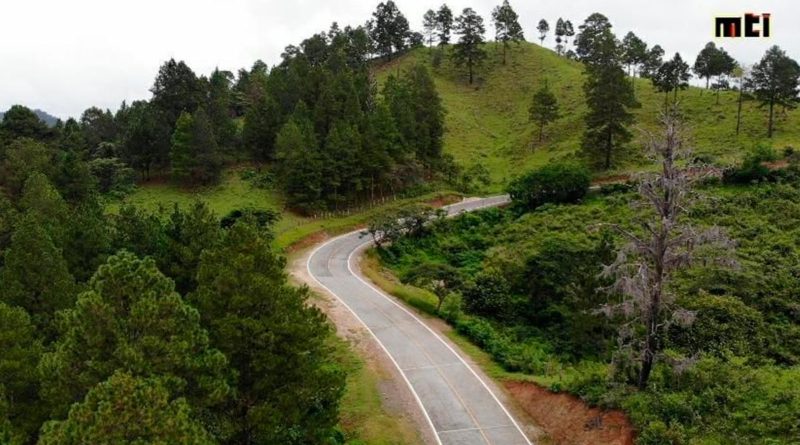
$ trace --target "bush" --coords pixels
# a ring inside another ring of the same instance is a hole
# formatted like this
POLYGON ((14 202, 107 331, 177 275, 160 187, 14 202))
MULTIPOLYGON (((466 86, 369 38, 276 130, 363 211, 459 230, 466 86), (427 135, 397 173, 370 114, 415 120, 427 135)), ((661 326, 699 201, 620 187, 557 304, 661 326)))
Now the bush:
POLYGON ((771 147, 766 145, 757 145, 745 158, 739 166, 726 170, 723 175, 723 182, 730 184, 745 184, 770 180, 772 179, 772 170, 764 163, 774 161, 778 158, 776 151, 771 147))
POLYGON ((476 277, 474 282, 468 283, 464 290, 464 304, 467 311, 473 314, 486 316, 497 319, 506 319, 513 316, 514 308, 514 300, 510 285, 504 276, 497 269, 488 269, 479 273, 476 277))
POLYGON ((687 348, 693 352, 702 351, 721 357, 731 353, 735 355, 743 356, 749 354, 753 351, 760 351, 763 347, 763 335, 764 331, 763 318, 760 312, 744 304, 740 299, 733 297, 703 294, 687 302, 686 308, 697 312, 696 319, 692 325, 686 328, 673 329, 673 339, 679 345, 687 348))
POLYGON ((585 196, 590 186, 590 175, 588 169, 582 165, 569 163, 552 163, 538 169, 531 171, 512 181, 508 188, 508 192, 512 200, 513 206, 522 211, 531 211, 546 203, 575 203, 585 196))
POLYGON ((635 184, 631 182, 624 182, 622 183, 612 183, 601 185, 599 191, 600 195, 609 195, 621 193, 626 193, 635 190, 635 184))

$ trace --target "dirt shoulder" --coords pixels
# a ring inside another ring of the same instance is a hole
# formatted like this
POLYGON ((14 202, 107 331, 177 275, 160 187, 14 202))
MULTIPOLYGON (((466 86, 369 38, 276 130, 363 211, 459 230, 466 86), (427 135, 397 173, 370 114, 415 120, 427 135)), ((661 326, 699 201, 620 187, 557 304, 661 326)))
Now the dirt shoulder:
MULTIPOLYGON (((316 246, 329 238, 323 233, 314 234, 314 241, 293 252, 289 260, 288 271, 294 282, 298 284, 304 284, 313 290, 317 298, 312 302, 325 313, 334 325, 338 336, 348 342, 356 353, 363 359, 370 386, 373 381, 380 398, 382 413, 368 413, 371 423, 379 416, 386 418, 391 424, 392 432, 384 431, 379 434, 387 437, 386 444, 410 445, 423 444, 435 444, 436 440, 414 397, 397 369, 365 327, 360 323, 350 311, 325 289, 318 285, 308 272, 306 264, 308 258, 316 246)), ((363 427, 369 429, 381 428, 381 425, 355 425, 356 431, 363 427)))

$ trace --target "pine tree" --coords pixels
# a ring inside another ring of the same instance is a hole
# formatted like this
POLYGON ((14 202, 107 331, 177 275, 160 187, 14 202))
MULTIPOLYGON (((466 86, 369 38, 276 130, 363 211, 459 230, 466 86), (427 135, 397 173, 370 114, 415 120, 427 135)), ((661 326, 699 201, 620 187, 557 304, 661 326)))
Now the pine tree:
POLYGON ((469 83, 472 84, 474 77, 474 69, 481 64, 486 57, 486 53, 482 47, 484 40, 485 29, 483 23, 483 18, 470 8, 465 8, 462 13, 456 20, 455 30, 460 36, 459 41, 455 46, 452 56, 455 62, 459 66, 467 65, 469 73, 469 83))
POLYGON ((325 168, 324 173, 326 189, 324 193, 324 199, 334 205, 334 209, 338 210, 340 204, 347 204, 348 199, 353 197, 363 190, 360 153, 361 149, 361 137, 356 127, 341 120, 333 123, 324 143, 325 168))
MULTIPOLYGON (((30 317, 24 309, 10 306, 0 302, 0 351, 0 373, 3 377, 0 386, 0 404, 4 395, 10 403, 6 410, 7 418, 13 419, 13 423, 9 422, 10 434, 21 438, 20 443, 31 443, 43 422, 47 417, 38 395, 38 382, 36 367, 43 350, 42 342, 30 317)), ((0 424, 0 443, 4 443, 2 429, 0 424)), ((2 410, 0 410, 0 423, 2 423, 2 410)))
POLYGON ((644 61, 641 66, 640 73, 641 77, 646 78, 653 79, 656 75, 663 62, 664 51, 660 45, 654 45, 647 53, 644 61))
POLYGON ((556 23, 555 29, 554 34, 555 32, 556 50, 557 54, 561 55, 564 51, 564 37, 566 33, 565 26, 563 19, 559 17, 556 23))
POLYGON ((628 67, 628 74, 632 79, 636 77, 636 68, 646 61, 648 51, 647 44, 632 32, 628 32, 623 39, 622 44, 622 63, 628 67))
POLYGON ((183 112, 192 113, 202 104, 205 96, 204 86, 191 69, 182 61, 177 61, 170 59, 161 66, 151 91, 153 95, 151 103, 154 107, 163 112, 168 126, 172 126, 183 112))
POLYGON ((181 184, 204 185, 215 183, 219 178, 221 172, 222 164, 215 137, 206 113, 203 108, 198 108, 194 114, 184 113, 178 118, 172 140, 171 160, 173 180, 181 184))
POLYGON ((281 129, 276 138, 276 146, 278 174, 284 190, 290 203, 306 213, 310 213, 324 207, 322 199, 324 158, 320 152, 313 126, 307 115, 308 111, 304 103, 300 102, 291 118, 281 129))
POLYGON ((594 166, 607 170, 611 167, 625 144, 633 137, 626 127, 635 120, 628 108, 638 106, 633 94, 632 86, 625 78, 625 74, 621 64, 620 50, 607 18, 600 14, 592 14, 580 28, 581 32, 576 39, 577 55, 585 65, 586 75, 584 91, 589 109, 585 117, 586 127, 582 142, 583 153, 594 166))
POLYGON ((369 23, 370 36, 374 42, 379 54, 390 60, 395 53, 405 49, 407 39, 409 35, 409 25, 407 20, 397 7, 393 0, 379 3, 373 15, 373 19, 369 23))
POLYGON ((677 102, 678 92, 688 88, 689 84, 688 82, 691 76, 688 64, 684 62, 679 53, 676 53, 672 60, 663 63, 651 80, 657 91, 665 92, 665 106, 667 106, 668 98, 670 92, 674 92, 673 102, 677 102))
POLYGON ((222 160, 220 156, 219 149, 212 127, 207 114, 204 108, 199 107, 192 116, 192 146, 195 159, 194 171, 192 175, 192 182, 196 184, 207 185, 217 183, 220 177, 222 168, 222 160))
POLYGON ((275 154, 275 138, 281 125, 281 111, 278 104, 271 95, 266 94, 249 107, 244 117, 243 138, 243 143, 256 160, 264 162, 274 160, 275 154))
POLYGON ((367 129, 364 135, 362 145, 364 149, 364 173, 371 202, 375 200, 376 186, 382 196, 384 181, 391 176, 397 165, 405 163, 406 159, 406 154, 403 149, 400 135, 390 112, 384 101, 382 100, 377 102, 373 111, 367 115, 367 129))
POLYGON ((518 21, 518 15, 510 5, 508 0, 503 0, 502 5, 495 7, 492 13, 492 17, 495 29, 495 37, 497 41, 501 41, 503 45, 503 64, 506 65, 506 53, 509 46, 509 42, 514 42, 518 43, 524 40, 523 30, 518 21))
POLYGON ((550 29, 548 22, 544 19, 541 19, 538 24, 537 29, 539 33, 539 37, 540 43, 543 47, 543 42, 545 39, 550 29))
POLYGON ((437 20, 437 16, 436 12, 430 9, 423 15, 423 27, 428 45, 432 48, 432 42, 438 26, 437 20))
POLYGON ((793 109, 797 106, 800 76, 800 65, 777 46, 772 46, 752 69, 749 83, 757 99, 761 102, 761 106, 769 108, 768 130, 767 134, 770 139, 773 135, 774 129, 774 107, 778 105, 788 109, 793 109))
POLYGON ((146 255, 154 257, 160 270, 175 282, 177 292, 184 295, 196 288, 196 271, 203 251, 216 245, 220 241, 221 233, 218 219, 206 203, 202 201, 195 201, 185 210, 175 204, 167 220, 162 227, 163 234, 160 241, 163 247, 155 252, 147 252, 146 255))
POLYGON ((22 196, 19 201, 19 209, 34 220, 43 229, 58 249, 64 248, 67 237, 66 232, 69 224, 70 212, 68 205, 44 174, 36 172, 30 175, 25 183, 22 196))
POLYGON ((430 170, 434 170, 441 159, 443 146, 444 124, 445 111, 435 86, 433 79, 425 66, 418 64, 407 70, 404 80, 407 84, 413 98, 411 103, 416 121, 416 157, 430 170))
POLYGON ((39 365, 42 381, 41 393, 51 406, 54 417, 64 417, 71 403, 82 398, 95 386, 120 370, 137 377, 155 377, 168 379, 171 397, 185 397, 194 409, 203 410, 217 405, 229 395, 226 372, 226 360, 223 354, 209 346, 207 332, 200 327, 198 312, 186 303, 174 290, 174 283, 158 271, 152 259, 140 260, 130 253, 122 252, 109 258, 106 264, 100 267, 89 283, 89 290, 80 295, 74 307, 63 311, 59 328, 60 334, 51 351, 44 355, 39 365))
POLYGON ((39 172, 49 177, 55 176, 54 159, 55 152, 45 144, 29 139, 17 139, 7 146, 3 154, 3 158, 0 162, 0 184, 9 198, 16 199, 20 197, 26 182, 31 174, 39 172))
POLYGON ((539 130, 538 141, 541 142, 543 137, 544 127, 548 124, 560 118, 558 102, 554 94, 550 91, 546 82, 545 85, 534 94, 531 105, 529 109, 530 120, 539 123, 539 130))
POLYGON ((141 101, 135 101, 126 112, 130 122, 123 136, 122 149, 122 157, 127 163, 140 172, 142 177, 149 178, 153 167, 168 165, 170 156, 171 138, 173 127, 165 113, 151 104, 141 101))
POLYGON ((233 114, 233 93, 232 89, 233 75, 230 71, 221 71, 216 67, 209 79, 208 92, 208 96, 205 107, 214 133, 216 137, 216 141, 218 146, 230 152, 235 148, 236 140, 236 125, 232 118, 233 114))
MULTIPOLYGON (((324 443, 338 421, 338 403, 344 388, 344 377, 334 364, 327 339, 332 333, 322 313, 308 302, 308 289, 290 286, 284 271, 286 261, 275 252, 268 237, 253 222, 238 221, 227 231, 221 246, 206 251, 198 270, 199 287, 190 300, 198 307, 213 344, 224 352, 236 374, 233 405, 226 406, 225 413, 233 425, 234 433, 228 443, 291 444, 324 443)), ((287 128, 297 125, 290 121, 287 128)))
POLYGON ((716 88, 713 88, 717 91, 716 98, 719 103, 719 92, 724 82, 723 76, 728 76, 732 74, 737 65, 734 59, 721 47, 718 48, 713 42, 708 42, 698 55, 693 67, 693 71, 698 77, 706 79, 706 89, 708 89, 711 77, 717 76, 716 88))
POLYGON ((45 423, 38 444, 43 445, 57 445, 108 444, 131 445, 147 443, 213 445, 215 441, 199 422, 184 398, 174 398, 170 392, 173 381, 156 377, 145 378, 135 377, 126 372, 116 372, 108 379, 89 390, 84 399, 71 406, 66 420, 52 421, 45 423))
POLYGON ((171 170, 171 175, 174 182, 181 184, 185 184, 190 181, 195 162, 193 157, 192 136, 193 122, 192 115, 188 112, 183 112, 177 120, 172 138, 172 147, 170 152, 171 170))
POLYGON ((19 138, 29 138, 35 140, 42 141, 47 140, 51 133, 46 124, 30 109, 21 105, 14 105, 3 114, 0 124, 0 143, 4 139, 9 142, 19 138))
POLYGON ((47 340, 52 339, 54 335, 53 319, 56 312, 71 306, 75 299, 78 289, 59 248, 55 244, 39 220, 32 215, 24 215, 18 220, 9 248, 5 253, 5 264, 0 276, 0 300, 12 305, 25 309, 31 316, 37 328, 47 340))
POLYGON ((572 24, 570 20, 566 20, 564 23, 564 41, 566 46, 570 45, 569 44, 569 38, 575 35, 575 32, 572 24))
POLYGON ((713 42, 708 42, 703 49, 699 52, 693 67, 694 73, 700 78, 706 78, 706 89, 709 89, 710 78, 715 75, 714 59, 716 58, 717 48, 713 42))
POLYGON ((453 26, 453 15, 451 9, 444 3, 437 12, 436 18, 438 35, 439 45, 446 45, 450 43, 451 30, 453 26))

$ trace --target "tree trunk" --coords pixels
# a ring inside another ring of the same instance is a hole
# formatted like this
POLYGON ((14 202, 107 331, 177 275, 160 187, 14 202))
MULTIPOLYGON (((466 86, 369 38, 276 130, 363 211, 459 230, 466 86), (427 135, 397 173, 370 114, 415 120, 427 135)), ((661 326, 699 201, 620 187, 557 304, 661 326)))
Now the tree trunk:
POLYGON ((741 114, 743 98, 743 82, 740 82, 740 92, 738 100, 737 118, 736 129, 736 134, 738 137, 740 130, 740 126, 741 114))
POLYGON ((469 78, 469 84, 471 85, 473 82, 473 68, 471 58, 469 61, 468 59, 469 78))
POLYGON ((770 100, 769 112, 768 133, 768 138, 772 138, 773 132, 773 127, 774 105, 774 100, 770 100))
POLYGON ((606 170, 610 169, 611 161, 611 154, 613 141, 613 137, 611 132, 609 129, 608 133, 607 138, 605 158, 605 170, 606 170))
POLYGON ((645 351, 643 352, 642 363, 637 384, 638 388, 642 390, 646 388, 653 366, 658 346, 657 335, 657 317, 654 313, 648 321, 647 330, 648 328, 645 351))
POLYGON ((541 122, 540 124, 540 128, 538 140, 541 144, 541 142, 543 138, 543 134, 544 122, 541 122))

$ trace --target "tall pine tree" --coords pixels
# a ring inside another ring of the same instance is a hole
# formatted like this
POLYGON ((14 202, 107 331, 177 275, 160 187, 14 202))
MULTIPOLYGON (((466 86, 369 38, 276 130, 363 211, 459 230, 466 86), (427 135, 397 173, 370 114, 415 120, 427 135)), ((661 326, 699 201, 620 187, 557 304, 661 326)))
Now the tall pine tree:
POLYGON ((594 13, 580 27, 581 32, 576 39, 576 48, 578 56, 584 64, 586 77, 584 89, 588 107, 588 111, 585 117, 586 127, 582 142, 582 150, 588 161, 597 168, 608 169, 618 160, 625 144, 633 137, 627 128, 635 119, 628 109, 639 105, 635 100, 631 84, 626 80, 621 60, 621 52, 608 20, 604 15, 594 13))
POLYGON ((465 8, 462 13, 456 20, 455 30, 460 36, 458 43, 455 46, 452 56, 455 62, 459 66, 467 65, 469 76, 469 83, 472 84, 474 79, 474 71, 477 66, 481 65, 486 56, 486 52, 483 48, 485 29, 482 18, 471 8, 465 8))
POLYGON ((492 17, 495 29, 495 36, 496 40, 502 42, 503 48, 503 64, 506 65, 506 55, 510 42, 514 42, 518 43, 524 40, 524 34, 521 26, 518 20, 518 15, 510 5, 508 0, 504 0, 502 5, 495 7, 492 13, 492 17))

